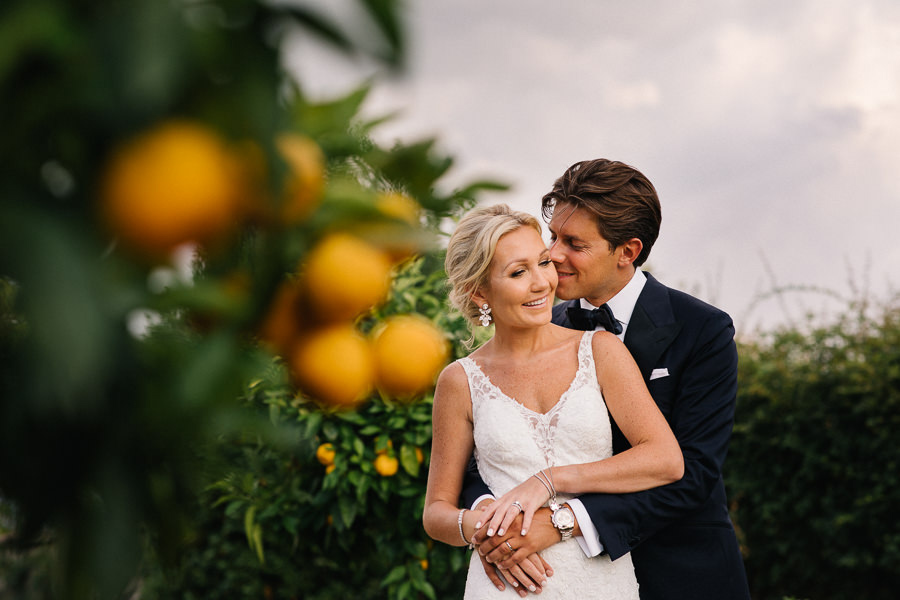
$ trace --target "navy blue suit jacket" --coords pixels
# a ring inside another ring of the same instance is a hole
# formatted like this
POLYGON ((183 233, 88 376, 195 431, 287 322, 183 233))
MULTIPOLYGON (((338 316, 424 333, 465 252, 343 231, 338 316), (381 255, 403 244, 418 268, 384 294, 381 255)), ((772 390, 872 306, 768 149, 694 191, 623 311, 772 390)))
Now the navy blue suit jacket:
MULTIPOLYGON (((681 481, 642 492, 626 494, 589 494, 579 497, 598 532, 605 549, 613 560, 630 551, 641 589, 641 600, 684 599, 750 599, 735 533, 729 517, 722 473, 733 424, 737 384, 737 358, 732 320, 726 313, 682 292, 666 287, 647 273, 647 281, 637 301, 623 341, 639 367, 650 392, 677 437, 684 456, 685 472, 681 481), (669 375, 650 379, 653 369, 666 369, 669 375)), ((476 473, 468 475, 462 498, 468 505, 487 489, 476 473)), ((571 328, 565 310, 579 300, 558 303, 553 310, 553 323, 571 328)), ((613 451, 618 454, 630 445, 613 422, 613 451)))

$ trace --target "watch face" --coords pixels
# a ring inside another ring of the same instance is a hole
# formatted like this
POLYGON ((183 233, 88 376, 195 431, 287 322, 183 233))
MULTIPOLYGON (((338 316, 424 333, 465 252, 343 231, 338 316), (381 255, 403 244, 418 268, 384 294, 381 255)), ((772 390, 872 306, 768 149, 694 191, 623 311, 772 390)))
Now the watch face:
POLYGON ((575 523, 575 518, 573 512, 567 507, 563 507, 552 514, 552 520, 555 526, 560 529, 569 529, 574 527, 575 523))

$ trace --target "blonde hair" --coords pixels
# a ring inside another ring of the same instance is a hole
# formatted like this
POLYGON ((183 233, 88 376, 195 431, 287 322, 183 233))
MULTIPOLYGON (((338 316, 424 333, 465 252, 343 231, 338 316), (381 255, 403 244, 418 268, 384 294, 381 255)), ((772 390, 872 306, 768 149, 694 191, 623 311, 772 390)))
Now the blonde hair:
POLYGON ((450 287, 449 296, 450 303, 467 319, 471 327, 475 326, 479 316, 479 308, 472 299, 472 295, 481 287, 487 283, 488 271, 496 249, 497 244, 501 237, 522 227, 532 227, 541 235, 541 225, 535 217, 525 212, 511 210, 505 203, 472 210, 461 219, 449 240, 445 260, 445 269, 450 287))

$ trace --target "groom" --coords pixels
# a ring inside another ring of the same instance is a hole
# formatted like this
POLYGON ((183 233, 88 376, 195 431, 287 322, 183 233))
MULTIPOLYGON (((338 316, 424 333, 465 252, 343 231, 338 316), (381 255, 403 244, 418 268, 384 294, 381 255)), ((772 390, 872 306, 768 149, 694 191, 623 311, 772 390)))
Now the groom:
MULTIPOLYGON (((551 256, 560 277, 556 296, 567 301, 554 306, 553 323, 576 329, 608 329, 622 339, 640 368, 650 392, 677 437, 684 456, 685 472, 681 481, 642 492, 626 494, 587 494, 567 503, 577 517, 574 534, 588 557, 605 553, 613 560, 631 551, 642 600, 719 599, 749 599, 748 587, 734 529, 728 514, 722 471, 732 430, 737 384, 737 359, 732 321, 727 314, 686 294, 667 287, 640 269, 657 237, 662 216, 655 188, 642 173, 620 162, 598 159, 573 164, 542 199, 542 211, 551 231, 551 256), (613 320, 601 326, 595 318, 597 306, 613 311, 613 320)), ((498 587, 503 586, 490 562, 504 569, 516 567, 507 548, 526 549, 518 556, 529 556, 561 540, 561 533, 550 521, 550 509, 540 509, 526 538, 519 535, 519 520, 502 536, 476 535, 486 572, 498 587)), ((468 476, 462 498, 468 507, 490 492, 475 471, 468 476)), ((613 422, 613 451, 619 453, 629 445, 613 422)))

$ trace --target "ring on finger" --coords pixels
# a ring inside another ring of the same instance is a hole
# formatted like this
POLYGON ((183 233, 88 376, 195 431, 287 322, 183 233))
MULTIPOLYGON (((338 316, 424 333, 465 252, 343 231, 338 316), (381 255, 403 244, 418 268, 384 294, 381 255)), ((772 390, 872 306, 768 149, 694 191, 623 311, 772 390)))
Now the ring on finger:
POLYGON ((515 551, 515 550, 511 545, 508 539, 505 543, 506 547, 510 550, 510 553, 514 553, 515 551))
POLYGON ((523 512, 524 510, 523 506, 520 502, 520 501, 517 500, 512 503, 512 506, 514 506, 520 511, 518 512, 523 512))

